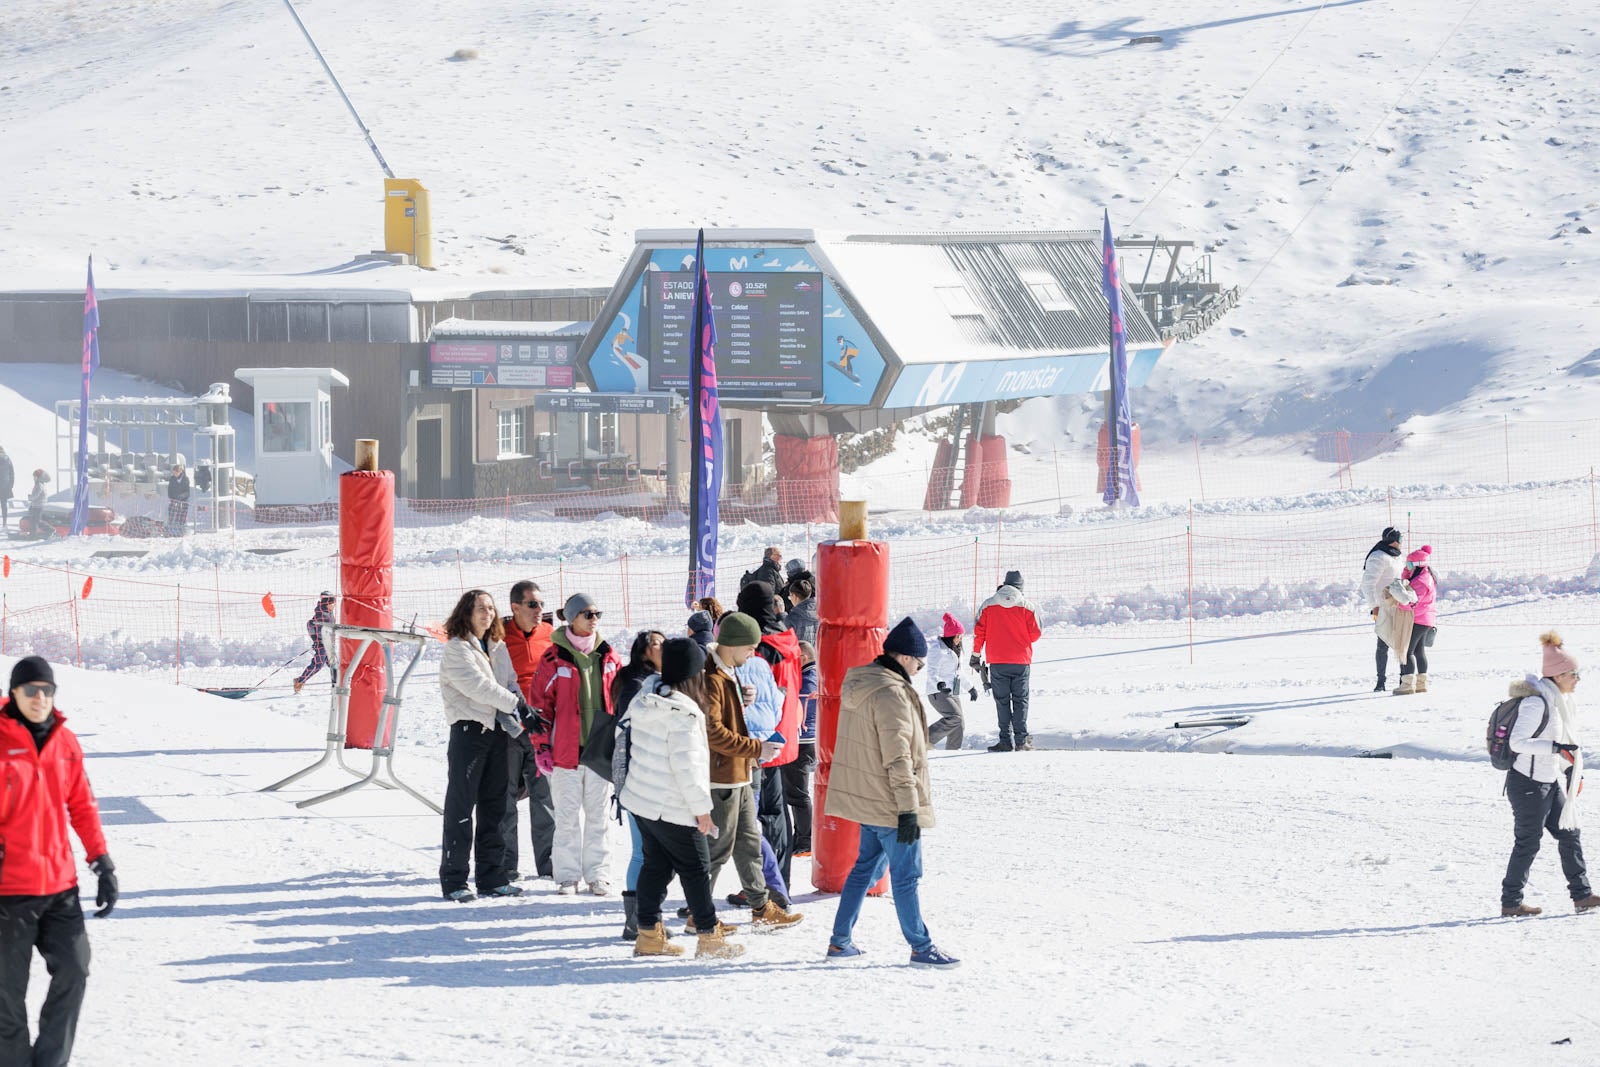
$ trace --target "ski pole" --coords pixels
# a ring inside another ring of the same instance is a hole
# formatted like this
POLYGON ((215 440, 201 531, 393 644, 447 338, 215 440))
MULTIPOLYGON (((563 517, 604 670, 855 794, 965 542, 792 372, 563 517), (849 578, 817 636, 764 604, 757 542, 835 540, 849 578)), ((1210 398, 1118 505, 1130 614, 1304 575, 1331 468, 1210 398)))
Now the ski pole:
POLYGON ((307 648, 298 651, 282 664, 275 668, 267 674, 251 688, 256 689, 260 688, 266 681, 276 674, 282 671, 297 659, 311 649, 307 648))

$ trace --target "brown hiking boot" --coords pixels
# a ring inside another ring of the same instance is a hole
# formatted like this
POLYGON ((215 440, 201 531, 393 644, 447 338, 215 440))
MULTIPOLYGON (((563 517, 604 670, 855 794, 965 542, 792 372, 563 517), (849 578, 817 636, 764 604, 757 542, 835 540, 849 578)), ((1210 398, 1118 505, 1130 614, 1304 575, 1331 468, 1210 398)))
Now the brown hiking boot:
MULTIPOLYGON (((741 931, 737 925, 723 922, 719 920, 716 931, 725 936, 738 935, 741 931)), ((701 932, 697 930, 693 917, 691 916, 685 922, 685 933, 691 935, 697 935, 701 932)))
POLYGON ((770 898, 762 909, 753 909, 752 925, 757 928, 767 930, 781 929, 792 926, 802 921, 803 917, 801 913, 787 911, 770 898))
POLYGON ((720 922, 716 930, 698 935, 698 946, 695 958, 708 958, 729 959, 742 955, 745 951, 744 946, 726 941, 726 935, 734 929, 720 922))
POLYGON ((1600 895, 1591 894, 1584 898, 1574 901, 1575 911, 1579 914, 1583 914, 1594 910, 1600 907, 1600 895))
POLYGON ((663 926, 659 921, 651 927, 641 927, 634 945, 633 957, 658 956, 670 957, 683 955, 685 950, 682 946, 670 944, 663 926))
POLYGON ((1542 914, 1542 909, 1522 904, 1512 907, 1502 907, 1501 917, 1521 917, 1536 916, 1542 914))

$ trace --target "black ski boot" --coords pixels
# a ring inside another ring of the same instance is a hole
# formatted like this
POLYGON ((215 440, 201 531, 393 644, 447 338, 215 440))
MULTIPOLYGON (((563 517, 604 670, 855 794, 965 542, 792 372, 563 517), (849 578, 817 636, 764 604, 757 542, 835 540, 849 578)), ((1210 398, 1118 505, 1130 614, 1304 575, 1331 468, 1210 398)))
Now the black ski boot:
POLYGON ((1373 692, 1384 692, 1387 688, 1386 678, 1383 676, 1379 676, 1373 692))

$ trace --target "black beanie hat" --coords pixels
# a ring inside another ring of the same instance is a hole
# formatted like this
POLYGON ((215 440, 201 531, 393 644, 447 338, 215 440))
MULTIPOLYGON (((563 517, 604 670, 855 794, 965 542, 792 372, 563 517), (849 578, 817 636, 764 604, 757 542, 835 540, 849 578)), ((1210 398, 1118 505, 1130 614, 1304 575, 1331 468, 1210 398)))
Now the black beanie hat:
POLYGON ((1020 591, 1023 587, 1023 578, 1021 572, 1017 570, 1011 570, 1006 573, 1003 584, 1017 589, 1020 591))
POLYGON ((1402 534, 1398 529, 1391 527, 1386 527, 1383 531, 1380 539, 1380 543, 1387 544, 1399 544, 1402 540, 1402 534))
POLYGON ((925 637, 912 619, 908 616, 902 619, 888 634, 883 647, 885 653, 909 655, 921 659, 926 659, 928 648, 925 637))
POLYGON ((662 684, 676 686, 690 678, 703 672, 706 658, 705 649, 694 639, 674 637, 667 640, 662 647, 662 668, 660 674, 662 684))
POLYGON ((7 694, 23 685, 41 682, 56 685, 52 667, 43 657, 31 655, 18 660, 12 669, 7 694))

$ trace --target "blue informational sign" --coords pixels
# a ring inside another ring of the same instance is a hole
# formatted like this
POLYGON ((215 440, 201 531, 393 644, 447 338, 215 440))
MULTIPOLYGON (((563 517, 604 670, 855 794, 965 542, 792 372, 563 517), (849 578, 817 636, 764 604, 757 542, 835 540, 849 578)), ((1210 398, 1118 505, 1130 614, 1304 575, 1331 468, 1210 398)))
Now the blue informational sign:
MULTIPOLYGON (((706 248, 705 263, 711 287, 713 316, 719 342, 716 355, 719 390, 724 400, 749 399, 811 401, 845 405, 869 405, 885 369, 885 361, 835 287, 803 247, 752 247, 706 248)), ((694 248, 652 250, 645 270, 632 286, 588 363, 596 391, 616 393, 686 388, 691 340, 683 317, 692 309, 694 248)))
MULTIPOLYGON (((942 364, 907 365, 900 373, 883 406, 891 408, 911 407, 920 408, 1044 395, 1062 395, 1100 391, 1110 387, 1108 356, 1093 354, 942 364)), ((1144 386, 1164 350, 1159 346, 1130 351, 1128 385, 1144 386)))

